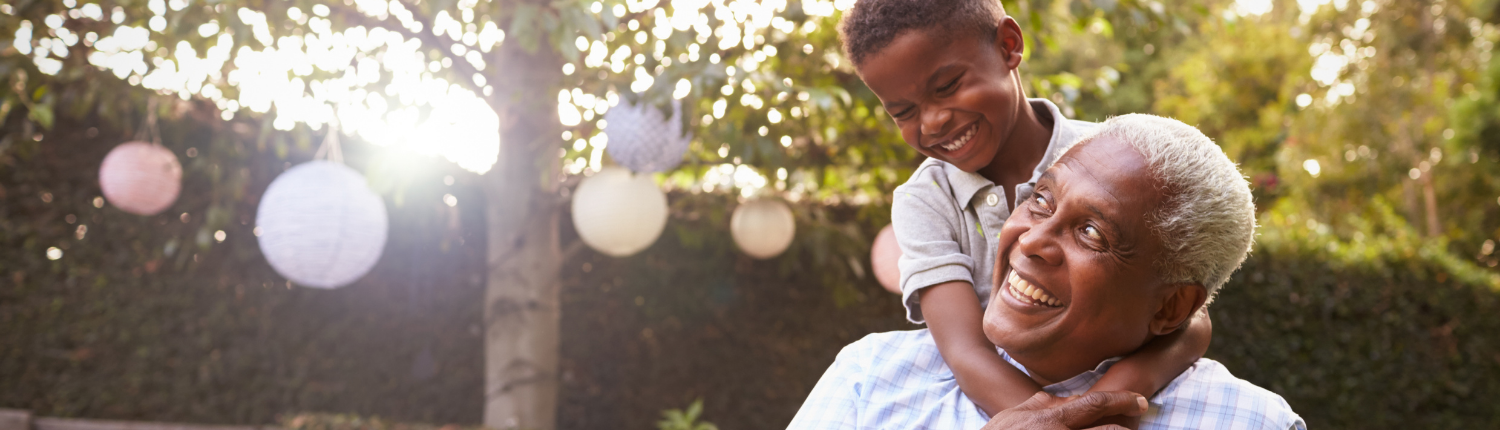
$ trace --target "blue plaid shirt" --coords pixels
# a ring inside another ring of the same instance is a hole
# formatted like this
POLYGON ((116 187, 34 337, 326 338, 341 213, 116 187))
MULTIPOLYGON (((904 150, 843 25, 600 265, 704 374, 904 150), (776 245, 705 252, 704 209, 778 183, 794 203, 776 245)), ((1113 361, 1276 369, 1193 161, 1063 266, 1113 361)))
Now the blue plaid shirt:
MULTIPOLYGON (((844 348, 814 388, 788 429, 900 429, 978 429, 988 422, 988 417, 962 393, 952 373, 942 359, 928 329, 873 334, 844 348)), ((1201 359, 1149 400, 1152 405, 1142 418, 1140 429, 1246 429, 1305 430, 1305 423, 1279 395, 1234 377, 1217 361, 1201 359)), ((1070 396, 1085 393, 1117 359, 1109 359, 1095 369, 1062 382, 1044 387, 1044 391, 1057 396, 1070 396)), ((1024 371, 1023 367, 1001 351, 1005 359, 1024 371)))

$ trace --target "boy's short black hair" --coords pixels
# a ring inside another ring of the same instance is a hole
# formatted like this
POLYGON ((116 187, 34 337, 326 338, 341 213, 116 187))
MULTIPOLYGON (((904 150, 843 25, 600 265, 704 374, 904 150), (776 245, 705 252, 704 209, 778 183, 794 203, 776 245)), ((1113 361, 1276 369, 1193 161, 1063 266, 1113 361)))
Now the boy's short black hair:
POLYGON ((942 27, 943 37, 950 37, 963 33, 984 38, 986 42, 994 43, 999 23, 1006 14, 999 0, 858 0, 853 7, 845 12, 839 28, 845 52, 857 66, 861 64, 865 58, 883 49, 902 33, 911 30, 924 30, 942 27))

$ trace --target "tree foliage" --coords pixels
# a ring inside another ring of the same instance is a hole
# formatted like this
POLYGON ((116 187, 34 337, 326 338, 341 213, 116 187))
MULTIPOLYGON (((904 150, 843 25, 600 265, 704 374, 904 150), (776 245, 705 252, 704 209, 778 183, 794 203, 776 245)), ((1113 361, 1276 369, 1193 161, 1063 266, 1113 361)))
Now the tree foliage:
MULTIPOLYGON (((45 145, 78 137, 125 140, 141 127, 155 98, 167 145, 179 154, 189 177, 182 200, 167 216, 129 221, 132 256, 84 255, 138 268, 152 261, 191 271, 190 252, 213 250, 212 232, 244 227, 262 185, 288 163, 305 161, 334 125, 368 152, 351 160, 396 207, 424 197, 412 154, 443 157, 472 173, 452 172, 462 182, 493 168, 501 145, 537 145, 557 154, 538 169, 565 186, 544 191, 565 199, 569 185, 608 163, 602 118, 612 103, 642 101, 663 109, 680 98, 693 141, 682 166, 657 178, 674 196, 670 236, 692 250, 725 235, 728 210, 742 198, 768 193, 794 202, 798 215, 798 242, 775 264, 783 271, 815 278, 843 304, 874 298, 865 288, 869 237, 889 219, 888 194, 919 162, 839 49, 835 23, 850 1, 600 0, 350 0, 326 3, 307 0, 19 0, 0 5, 0 165, 15 184, 46 179, 18 172, 29 162, 56 152, 45 145), (496 130, 515 126, 518 110, 547 113, 543 142, 502 142, 496 130), (517 88, 520 72, 545 74, 553 88, 517 88), (523 64, 506 52, 542 53, 557 64, 523 64), (183 211, 194 221, 170 224, 183 211)), ((1500 113, 1500 59, 1493 58, 1498 4, 1481 0, 1201 0, 1017 0, 1004 3, 1027 31, 1027 94, 1055 100, 1069 116, 1090 121, 1133 111, 1172 116, 1199 127, 1221 144, 1251 178, 1262 217, 1261 253, 1324 247, 1326 264, 1362 267, 1413 258, 1472 284, 1495 286, 1500 213, 1500 113)), ((47 247, 69 249, 85 237, 52 217, 17 219, 8 214, 41 212, 15 205, 4 208, 5 241, 27 258, 0 261, 0 273, 75 272, 42 258, 47 247)), ((50 196, 85 209, 98 193, 90 183, 9 192, 50 196)))

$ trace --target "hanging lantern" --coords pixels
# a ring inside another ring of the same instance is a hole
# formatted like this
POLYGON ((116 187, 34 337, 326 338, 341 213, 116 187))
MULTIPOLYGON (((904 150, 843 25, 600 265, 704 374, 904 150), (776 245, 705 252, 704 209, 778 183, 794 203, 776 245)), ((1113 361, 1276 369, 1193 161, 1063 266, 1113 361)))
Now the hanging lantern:
POLYGON ((387 236, 387 215, 383 200, 368 188, 362 175, 343 164, 329 161, 315 160, 289 169, 274 180, 261 198, 256 218, 259 246, 268 261, 277 272, 298 285, 329 289, 348 285, 366 274, 380 258, 387 236))
POLYGON ((896 240, 892 225, 886 225, 877 235, 872 246, 871 255, 871 264, 875 277, 882 287, 894 293, 900 294, 900 273, 898 263, 902 253, 896 240))
POLYGON ((736 208, 731 217, 730 226, 733 239, 741 250, 755 259, 766 259, 774 257, 785 251, 791 243, 795 233, 795 220, 791 209, 784 203, 778 200, 764 199, 756 199, 745 203, 736 208))
POLYGON ((643 250, 653 244, 663 231, 667 218, 667 204, 665 195, 648 175, 636 175, 620 167, 606 167, 599 172, 583 180, 574 191, 572 203, 572 215, 575 228, 585 244, 602 253, 616 257, 625 257, 643 250))
POLYGON ((174 153, 161 145, 138 141, 122 143, 110 151, 101 164, 99 174, 99 180, 103 195, 110 204, 128 213, 150 216, 160 213, 169 207, 178 196, 181 186, 182 168, 174 153))
POLYGON ((606 126, 604 130, 607 137, 606 151, 616 163, 638 173, 650 173, 670 170, 680 163, 691 139, 683 133, 680 100, 673 100, 671 118, 665 118, 660 109, 646 102, 635 104, 623 100, 605 113, 606 126))

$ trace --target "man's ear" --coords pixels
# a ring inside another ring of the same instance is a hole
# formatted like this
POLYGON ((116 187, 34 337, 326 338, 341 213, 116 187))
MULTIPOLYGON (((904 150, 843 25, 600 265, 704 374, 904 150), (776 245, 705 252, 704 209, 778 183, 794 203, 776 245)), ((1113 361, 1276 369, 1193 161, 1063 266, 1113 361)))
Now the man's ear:
POLYGON ((1005 60, 1008 68, 1013 70, 1020 66, 1025 50, 1024 36, 1018 23, 1012 17, 1004 16, 999 23, 995 40, 995 47, 1005 60))
POLYGON ((1150 330, 1153 335, 1166 335, 1182 327, 1189 318, 1205 303, 1207 296, 1206 289, 1200 284, 1178 284, 1168 287, 1169 291, 1162 297, 1159 308, 1150 321, 1150 330))

